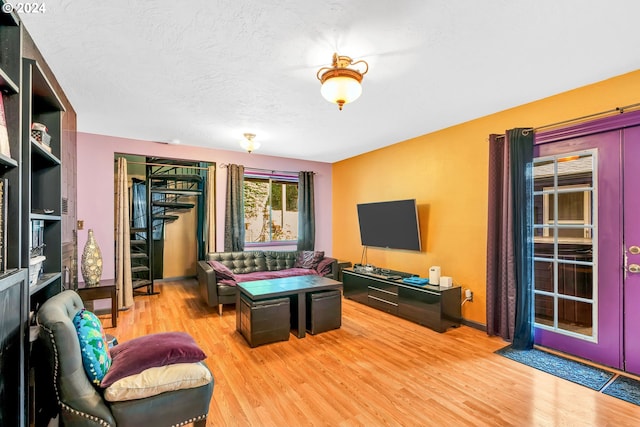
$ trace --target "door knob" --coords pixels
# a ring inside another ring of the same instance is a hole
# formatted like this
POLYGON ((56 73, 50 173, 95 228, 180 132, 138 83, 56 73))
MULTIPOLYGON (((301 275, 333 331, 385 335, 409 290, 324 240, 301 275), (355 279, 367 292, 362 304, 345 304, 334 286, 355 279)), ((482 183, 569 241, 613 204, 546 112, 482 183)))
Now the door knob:
POLYGON ((629 248, 629 252, 632 254, 640 254, 640 247, 635 245, 634 245, 630 247, 629 248))
POLYGON ((640 265, 636 264, 630 264, 628 267, 628 271, 632 273, 640 273, 640 265))

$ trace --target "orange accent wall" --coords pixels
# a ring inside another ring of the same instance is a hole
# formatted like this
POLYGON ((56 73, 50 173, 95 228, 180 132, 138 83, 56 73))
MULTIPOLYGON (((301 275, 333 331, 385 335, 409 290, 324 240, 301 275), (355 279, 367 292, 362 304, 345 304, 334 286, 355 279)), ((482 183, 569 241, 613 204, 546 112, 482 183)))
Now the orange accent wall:
POLYGON ((360 203, 413 198, 417 199, 423 250, 416 252, 368 248, 368 263, 380 267, 415 273, 427 278, 429 266, 441 265, 442 275, 452 276, 455 283, 474 292, 474 301, 462 307, 463 318, 482 324, 486 324, 486 263, 488 135, 517 127, 537 127, 633 104, 640 102, 640 69, 636 71, 563 93, 398 143, 333 164, 333 257, 359 264, 363 248, 360 243, 356 206, 360 203))

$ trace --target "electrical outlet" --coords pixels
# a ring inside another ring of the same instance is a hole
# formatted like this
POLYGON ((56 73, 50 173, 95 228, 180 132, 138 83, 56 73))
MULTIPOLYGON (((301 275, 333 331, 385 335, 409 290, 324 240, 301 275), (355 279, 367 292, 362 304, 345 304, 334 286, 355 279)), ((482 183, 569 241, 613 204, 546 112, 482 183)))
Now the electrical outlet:
POLYGON ((466 289, 465 294, 465 298, 470 302, 474 301, 473 300, 473 293, 470 289, 466 289))

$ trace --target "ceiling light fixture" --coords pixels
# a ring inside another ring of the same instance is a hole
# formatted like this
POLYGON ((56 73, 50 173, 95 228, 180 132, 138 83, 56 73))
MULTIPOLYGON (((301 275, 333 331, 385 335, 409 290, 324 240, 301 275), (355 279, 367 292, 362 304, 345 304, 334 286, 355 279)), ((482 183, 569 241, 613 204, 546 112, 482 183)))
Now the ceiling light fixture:
POLYGON ((355 101, 361 95, 362 91, 361 82, 363 77, 368 71, 368 64, 365 60, 353 61, 349 56, 340 56, 334 52, 332 67, 324 67, 317 71, 317 78, 322 83, 321 92, 322 96, 329 102, 336 103, 341 111, 345 104, 355 101), (359 64, 364 64, 364 71, 346 67, 358 65, 359 64))
POLYGON ((255 150, 256 150, 260 147, 261 143, 254 140, 254 139, 256 135, 251 133, 244 133, 244 135, 245 139, 241 140, 240 143, 241 147, 247 151, 249 153, 250 153, 255 150))

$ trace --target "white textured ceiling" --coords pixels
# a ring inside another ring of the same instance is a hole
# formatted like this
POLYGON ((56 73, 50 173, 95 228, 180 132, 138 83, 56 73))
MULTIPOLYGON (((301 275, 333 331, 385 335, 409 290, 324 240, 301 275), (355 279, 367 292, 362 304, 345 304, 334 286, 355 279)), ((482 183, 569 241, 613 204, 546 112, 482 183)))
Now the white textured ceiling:
POLYGON ((117 0, 98 2, 83 0, 46 0, 46 13, 20 15, 78 113, 78 131, 163 142, 179 139, 182 144, 241 151, 238 142, 244 132, 255 132, 262 146, 254 155, 264 154, 317 161, 332 162, 637 69, 640 61, 639 0, 258 0, 252 1, 236 0, 117 0), (361 98, 341 110, 322 99, 316 73, 319 68, 330 64, 333 51, 369 62, 361 98))

